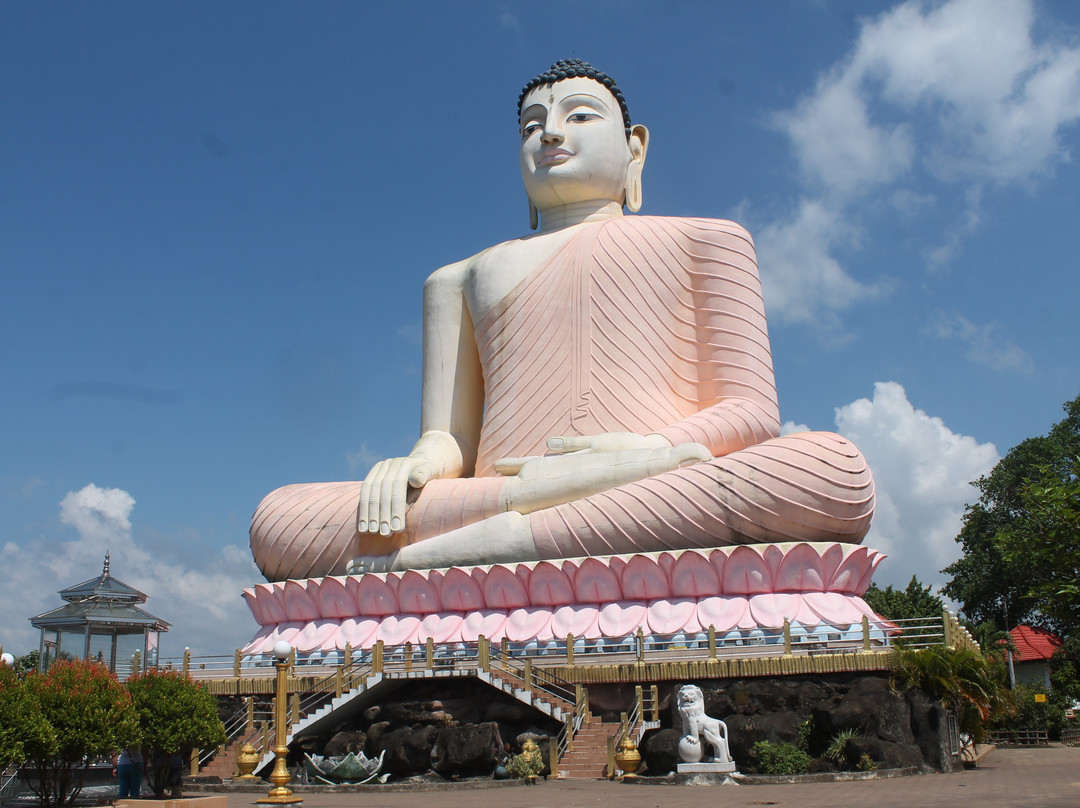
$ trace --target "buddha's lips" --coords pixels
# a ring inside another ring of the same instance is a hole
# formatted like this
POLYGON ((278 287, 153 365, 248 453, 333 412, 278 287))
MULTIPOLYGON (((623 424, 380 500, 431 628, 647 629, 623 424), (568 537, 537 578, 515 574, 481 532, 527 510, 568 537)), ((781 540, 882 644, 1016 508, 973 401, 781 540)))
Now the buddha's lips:
POLYGON ((562 162, 574 154, 564 149, 545 150, 541 155, 540 160, 538 164, 542 166, 562 162))

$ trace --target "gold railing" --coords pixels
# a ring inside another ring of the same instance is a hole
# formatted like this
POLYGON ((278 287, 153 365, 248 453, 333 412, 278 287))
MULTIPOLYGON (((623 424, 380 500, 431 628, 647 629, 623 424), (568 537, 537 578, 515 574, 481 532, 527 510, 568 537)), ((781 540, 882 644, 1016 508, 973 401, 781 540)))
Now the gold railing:
MULTIPOLYGON (((614 780, 617 775, 616 752, 623 741, 649 722, 659 726, 659 701, 657 684, 647 687, 635 686, 635 698, 630 712, 621 712, 619 731, 607 739, 607 777, 614 780)), ((638 736, 635 740, 635 744, 640 741, 641 731, 637 731, 638 736)))
MULTIPOLYGON (((518 645, 504 639, 496 645, 483 638, 473 643, 437 644, 430 641, 385 647, 381 642, 362 652, 347 646, 326 658, 293 654, 289 693, 327 692, 321 688, 349 688, 364 666, 403 670, 489 669, 492 664, 525 677, 531 684, 573 703, 573 684, 658 681, 667 679, 828 673, 887 669, 893 646, 920 647, 937 644, 978 649, 978 645, 948 610, 937 616, 923 619, 887 621, 865 617, 845 630, 828 628, 811 633, 786 621, 779 628, 721 633, 711 626, 705 631, 664 636, 646 635, 641 629, 622 639, 586 639, 570 634, 564 639, 518 645)), ((274 671, 269 655, 244 655, 239 649, 230 655, 196 657, 187 652, 182 657, 161 660, 158 667, 182 670, 219 695, 272 695, 274 671)))

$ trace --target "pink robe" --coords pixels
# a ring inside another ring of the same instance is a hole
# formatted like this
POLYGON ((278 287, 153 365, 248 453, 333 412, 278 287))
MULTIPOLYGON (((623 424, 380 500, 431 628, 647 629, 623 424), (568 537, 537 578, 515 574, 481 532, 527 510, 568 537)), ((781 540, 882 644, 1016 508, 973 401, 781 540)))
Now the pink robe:
POLYGON ((805 433, 778 438, 779 417, 764 310, 752 240, 740 226, 726 221, 634 216, 587 225, 475 324, 475 338, 485 382, 485 409, 475 473, 471 478, 432 481, 414 495, 404 533, 388 538, 355 532, 359 482, 287 486, 270 494, 257 509, 251 529, 252 550, 269 580, 340 574, 357 555, 379 555, 497 514, 501 477, 495 476, 493 465, 500 458, 543 454, 548 437, 620 431, 661 434, 672 443, 698 442, 709 448, 715 459, 528 515, 540 557, 555 558, 778 541, 861 541, 873 513, 873 482, 864 460, 852 444, 832 433, 805 433))

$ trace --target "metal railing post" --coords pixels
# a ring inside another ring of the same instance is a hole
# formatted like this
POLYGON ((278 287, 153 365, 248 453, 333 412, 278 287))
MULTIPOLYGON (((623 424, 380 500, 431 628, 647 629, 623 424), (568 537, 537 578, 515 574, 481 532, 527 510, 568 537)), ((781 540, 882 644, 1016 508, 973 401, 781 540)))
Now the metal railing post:
POLYGON ((783 628, 784 655, 789 657, 792 653, 791 628, 789 619, 784 617, 783 628))
POLYGON ((524 661, 524 670, 523 674, 524 680, 524 689, 529 692, 531 692, 533 688, 533 680, 532 661, 530 658, 526 657, 524 661))
POLYGON ((412 664, 413 646, 411 641, 409 641, 404 644, 404 667, 407 672, 412 670, 412 664))
POLYGON ((716 631, 714 625, 710 624, 708 631, 708 640, 709 662, 717 662, 716 631))
POLYGON ((254 719, 254 711, 255 701, 253 696, 246 697, 246 711, 245 732, 250 735, 253 732, 255 724, 254 719))
POLYGON ((652 721, 657 722, 659 721, 659 709, 658 686, 654 683, 651 687, 651 694, 652 703, 651 707, 652 711, 652 721))
POLYGON ((574 655, 574 635, 570 632, 566 638, 566 653, 567 665, 571 667, 575 666, 574 655))
POLYGON ((242 657, 240 649, 236 649, 234 655, 233 672, 233 676, 239 678, 241 674, 241 663, 242 657))
POLYGON ((373 673, 383 673, 384 653, 384 645, 381 639, 376 642, 372 649, 372 669, 373 673))
POLYGON ((185 675, 189 673, 191 654, 189 648, 185 648, 183 658, 183 665, 182 670, 185 675))
POLYGON ((643 629, 639 626, 635 635, 637 659, 638 663, 643 663, 645 653, 643 629))
POLYGON ((351 643, 347 643, 344 650, 343 666, 348 667, 352 666, 353 660, 353 651, 351 643))
POLYGON ((947 609, 943 609, 942 617, 943 629, 943 641, 945 646, 949 648, 954 648, 955 644, 955 639, 953 635, 951 619, 952 616, 947 609))
POLYGON ((871 647, 870 636, 870 628, 868 616, 864 614, 862 617, 862 645, 863 651, 869 651, 871 647))
POLYGON ((425 662, 427 670, 433 670, 434 666, 434 647, 433 638, 429 636, 425 642, 425 662))

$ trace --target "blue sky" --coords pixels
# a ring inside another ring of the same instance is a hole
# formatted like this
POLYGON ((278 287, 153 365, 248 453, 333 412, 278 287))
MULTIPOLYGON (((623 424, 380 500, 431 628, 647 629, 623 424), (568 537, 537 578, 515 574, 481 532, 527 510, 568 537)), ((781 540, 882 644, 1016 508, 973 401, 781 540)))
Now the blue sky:
POLYGON ((149 609, 174 624, 164 653, 228 651, 255 632, 238 590, 259 579, 246 548, 249 517, 264 493, 289 482, 361 478, 376 459, 408 452, 419 428, 420 286, 433 269, 525 232, 529 215, 517 165, 516 99, 522 84, 560 57, 583 57, 617 78, 634 118, 651 129, 643 213, 736 218, 755 233, 767 299, 782 418, 792 424, 841 431, 861 445, 879 480, 879 511, 868 543, 890 554, 877 580, 903 585, 912 573, 939 584, 973 480, 1019 440, 1044 432, 1078 391, 1077 259, 1080 204, 1080 5, 1069 2, 958 0, 943 3, 817 2, 343 3, 232 2, 47 4, 9 0, 0 6, 0 558, 0 646, 18 653, 37 645, 26 618, 59 604, 55 591, 95 574, 108 547, 117 577, 150 593, 149 609))

